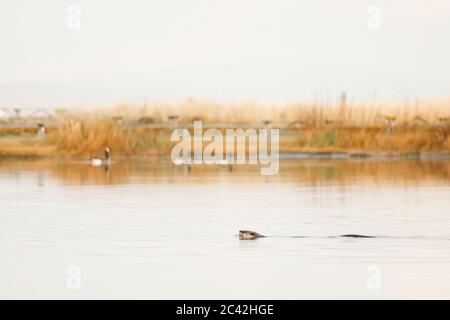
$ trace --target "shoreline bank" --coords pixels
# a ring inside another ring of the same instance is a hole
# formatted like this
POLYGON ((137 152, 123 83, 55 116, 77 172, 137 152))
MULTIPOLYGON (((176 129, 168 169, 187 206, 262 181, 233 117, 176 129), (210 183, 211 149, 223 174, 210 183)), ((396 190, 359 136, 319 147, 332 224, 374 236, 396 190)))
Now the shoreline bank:
MULTIPOLYGON (((335 152, 329 151, 300 151, 296 152, 288 151, 279 153, 279 160, 301 160, 305 159, 348 160, 395 160, 399 159, 420 160, 450 160, 450 151, 436 151, 414 152, 373 151, 364 152, 344 151, 339 151, 335 152)), ((88 157, 78 156, 46 155, 37 156, 37 155, 28 156, 24 155, 0 155, 0 161, 5 160, 61 160, 84 161, 89 159, 88 157)), ((160 160, 170 160, 170 156, 154 155, 121 155, 114 157, 114 159, 121 160, 145 160, 149 159, 160 160)))

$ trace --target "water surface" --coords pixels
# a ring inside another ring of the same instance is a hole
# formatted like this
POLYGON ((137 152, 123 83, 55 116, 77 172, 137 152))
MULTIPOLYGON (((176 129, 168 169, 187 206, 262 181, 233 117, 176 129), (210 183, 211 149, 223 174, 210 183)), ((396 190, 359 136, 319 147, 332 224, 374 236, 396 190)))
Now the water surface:
POLYGON ((259 167, 239 166, 230 171, 222 166, 195 167, 190 171, 183 167, 176 167, 166 160, 117 161, 110 168, 92 167, 87 163, 63 161, 0 161, 0 298, 156 298, 161 299, 254 298, 450 298, 450 162, 446 160, 425 161, 411 160, 290 160, 280 162, 280 172, 277 176, 263 177, 259 175, 259 167), (81 272, 81 289, 71 290, 67 286, 67 267, 75 265, 81 272), (235 237, 238 229, 249 229, 273 236, 253 241, 240 241, 235 237), (343 239, 326 237, 346 233, 355 233, 380 236, 374 239, 343 239), (288 238, 289 235, 306 235, 310 238, 288 238))

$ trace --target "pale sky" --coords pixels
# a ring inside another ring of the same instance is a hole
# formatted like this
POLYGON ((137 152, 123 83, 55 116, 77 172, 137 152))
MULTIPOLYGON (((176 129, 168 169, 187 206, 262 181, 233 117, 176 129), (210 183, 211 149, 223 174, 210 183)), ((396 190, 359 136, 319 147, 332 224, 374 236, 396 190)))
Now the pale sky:
POLYGON ((284 102, 326 99, 333 100, 344 90, 351 98, 363 101, 379 101, 450 96, 450 0, 340 0, 301 1, 297 0, 143 0, 1 0, 0 5, 0 106, 47 107, 107 104, 122 101, 179 101, 188 97, 226 102, 253 100, 269 102, 284 102), (376 5, 381 9, 379 29, 368 28, 368 7, 376 5), (66 11, 71 4, 80 8, 79 29, 73 29, 73 13, 66 11))

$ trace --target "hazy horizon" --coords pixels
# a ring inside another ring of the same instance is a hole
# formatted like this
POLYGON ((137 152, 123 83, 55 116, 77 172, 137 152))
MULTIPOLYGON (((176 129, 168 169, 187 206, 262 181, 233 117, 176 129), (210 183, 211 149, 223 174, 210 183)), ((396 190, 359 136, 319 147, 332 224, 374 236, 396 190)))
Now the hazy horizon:
POLYGON ((302 4, 295 0, 271 1, 217 1, 199 0, 189 1, 104 1, 65 1, 47 0, 36 2, 21 0, 0 3, 0 34, 3 39, 0 81, 0 107, 46 107, 111 104, 116 102, 179 101, 190 97, 201 100, 212 100, 224 103, 249 100, 282 103, 286 102, 320 100, 335 101, 341 92, 346 92, 350 99, 364 102, 395 101, 406 99, 450 98, 450 42, 445 40, 445 32, 450 30, 450 2, 441 0, 430 3, 423 0, 388 2, 346 0, 338 3, 328 0, 302 4), (369 6, 378 6, 381 11, 379 28, 367 28, 369 6), (67 26, 71 13, 66 10, 71 4, 80 8, 79 29, 67 26))

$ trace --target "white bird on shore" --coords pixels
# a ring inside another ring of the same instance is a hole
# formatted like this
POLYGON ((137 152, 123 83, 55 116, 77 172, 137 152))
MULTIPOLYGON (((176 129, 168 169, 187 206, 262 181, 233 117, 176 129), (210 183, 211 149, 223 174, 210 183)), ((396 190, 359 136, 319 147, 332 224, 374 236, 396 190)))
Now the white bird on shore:
POLYGON ((219 166, 227 166, 229 169, 229 171, 232 171, 233 159, 233 154, 229 153, 228 153, 225 159, 222 159, 216 162, 219 166))
POLYGON ((192 167, 191 166, 191 162, 182 158, 174 158, 173 160, 172 158, 172 163, 177 166, 184 165, 188 169, 186 170, 191 171, 192 167))
POLYGON ((185 164, 186 161, 182 158, 175 158, 173 159, 172 160, 173 164, 178 165, 176 166, 180 165, 185 164))

